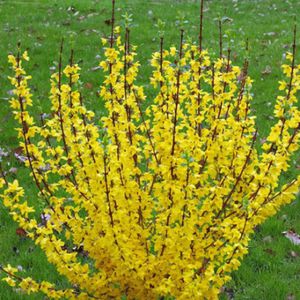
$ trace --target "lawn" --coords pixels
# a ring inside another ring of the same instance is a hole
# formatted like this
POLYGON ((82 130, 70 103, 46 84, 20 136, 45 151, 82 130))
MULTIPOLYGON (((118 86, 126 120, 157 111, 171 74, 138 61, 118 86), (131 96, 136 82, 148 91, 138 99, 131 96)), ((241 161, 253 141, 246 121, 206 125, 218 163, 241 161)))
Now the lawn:
MULTIPOLYGON (((71 47, 75 49, 75 60, 82 69, 82 90, 88 107, 100 117, 102 104, 97 94, 102 80, 101 70, 96 66, 103 55, 100 38, 108 34, 111 4, 109 0, 64 1, 36 0, 15 1, 11 0, 0 0, 0 41, 0 147, 10 154, 4 163, 9 163, 6 168, 14 168, 11 175, 22 179, 29 193, 35 194, 35 190, 21 163, 13 159, 18 145, 14 128, 16 124, 10 111, 8 101, 11 94, 11 88, 7 79, 11 73, 7 61, 7 54, 16 51, 16 46, 19 40, 23 49, 27 49, 31 58, 27 70, 33 77, 31 84, 34 95, 34 114, 37 118, 49 108, 48 94, 50 86, 49 76, 57 66, 59 44, 63 37, 65 41, 64 62, 67 63, 71 47)), ((217 1, 207 0, 205 4, 204 33, 204 46, 217 56, 219 52, 218 29, 218 20, 222 20, 223 42, 224 49, 231 48, 233 63, 242 66, 245 55, 250 58, 249 74, 254 79, 252 111, 256 114, 260 140, 264 139, 273 123, 272 112, 278 89, 278 82, 282 77, 280 67, 284 61, 284 53, 291 50, 296 12, 300 10, 300 1, 296 0, 283 1, 279 0, 221 0, 217 1), (244 50, 248 38, 249 51, 244 50)), ((293 229, 300 234, 300 197, 296 201, 285 207, 274 217, 257 229, 249 248, 249 254, 238 271, 233 274, 233 278, 224 289, 222 299, 300 299, 300 247, 293 244, 282 235, 282 231, 293 229)), ((158 30, 156 26, 159 19, 166 21, 165 36, 166 46, 179 45, 179 22, 183 23, 187 39, 197 40, 199 17, 199 1, 161 0, 117 0, 117 22, 122 26, 125 12, 133 16, 131 42, 138 46, 138 57, 142 66, 142 71, 139 76, 139 82, 144 84, 146 92, 150 99, 153 93, 147 79, 150 75, 151 69, 148 62, 152 52, 159 49, 158 30)), ((5 209, 0 205, 0 264, 10 263, 19 267, 22 274, 31 275, 37 279, 46 278, 62 287, 68 283, 55 272, 54 267, 48 264, 44 255, 33 243, 26 238, 16 234, 16 227, 5 209)), ((42 295, 27 296, 15 293, 1 281, 0 286, 0 299, 43 299, 42 295)), ((288 172, 287 177, 292 177, 299 173, 300 161, 296 156, 292 163, 294 170, 288 172)), ((296 41, 300 46, 300 32, 296 41)), ((31 201, 41 205, 34 197, 31 201)), ((296 60, 300 63, 299 53, 296 60)))

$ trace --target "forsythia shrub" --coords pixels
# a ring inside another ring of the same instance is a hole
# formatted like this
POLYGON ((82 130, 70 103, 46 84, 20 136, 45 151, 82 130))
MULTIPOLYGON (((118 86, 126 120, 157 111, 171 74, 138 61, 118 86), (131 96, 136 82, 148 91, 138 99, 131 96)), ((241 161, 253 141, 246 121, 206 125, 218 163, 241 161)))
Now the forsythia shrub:
POLYGON ((287 54, 288 64, 282 67, 287 79, 279 84, 283 94, 278 96, 274 112, 277 121, 258 152, 256 142, 255 117, 250 114, 251 88, 252 81, 247 74, 247 61, 242 69, 231 64, 230 56, 212 60, 202 46, 186 43, 182 31, 180 47, 164 50, 162 37, 160 51, 153 54, 151 64, 154 69, 150 80, 157 95, 144 111, 146 97, 143 88, 135 82, 140 65, 135 59, 135 48, 129 44, 129 29, 125 33, 125 42, 122 44, 119 28, 112 25, 113 33, 110 38, 101 40, 105 46, 105 59, 99 64, 107 74, 101 88, 100 95, 105 104, 106 116, 96 121, 92 111, 87 110, 83 103, 78 81, 80 68, 72 60, 63 70, 61 58, 58 72, 51 75, 51 90, 52 114, 39 125, 29 113, 28 107, 32 105, 32 96, 28 83, 31 77, 26 74, 23 64, 28 58, 27 53, 8 56, 15 74, 9 79, 14 87, 14 95, 10 102, 16 119, 21 126, 17 130, 26 158, 26 164, 45 204, 43 211, 45 221, 40 225, 34 208, 28 204, 24 190, 17 180, 9 181, 3 169, 0 184, 3 189, 1 196, 11 215, 45 253, 48 259, 70 283, 70 288, 58 290, 53 283, 20 277, 17 269, 9 265, 1 268, 8 284, 20 288, 28 293, 41 292, 54 299, 157 299, 161 297, 181 299, 217 299, 220 289, 230 278, 229 274, 239 267, 241 258, 246 254, 250 233, 267 218, 275 214, 279 207, 293 200, 299 188, 300 177, 282 186, 279 185, 280 175, 288 170, 290 157, 299 148, 299 131, 300 115, 295 94, 300 90, 300 65, 295 65, 294 54, 287 54))

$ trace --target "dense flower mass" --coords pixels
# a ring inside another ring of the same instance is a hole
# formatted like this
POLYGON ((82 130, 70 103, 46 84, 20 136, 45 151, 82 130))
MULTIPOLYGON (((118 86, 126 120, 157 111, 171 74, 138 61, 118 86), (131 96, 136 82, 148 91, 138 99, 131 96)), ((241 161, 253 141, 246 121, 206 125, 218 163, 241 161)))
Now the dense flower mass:
POLYGON ((78 83, 80 68, 70 60, 70 64, 63 69, 61 59, 58 72, 51 76, 51 92, 52 112, 39 126, 27 110, 32 104, 32 96, 28 83, 30 79, 23 67, 24 60, 29 60, 26 53, 8 57, 16 75, 10 79, 15 91, 10 103, 20 127, 18 133, 26 158, 26 164, 45 204, 42 215, 48 216, 43 224, 38 224, 34 208, 26 200, 27 196, 17 180, 11 181, 4 174, 0 179, 3 203, 9 210, 14 219, 46 254, 47 258, 71 284, 62 291, 49 282, 20 277, 16 268, 9 266, 1 268, 8 284, 19 287, 29 293, 41 291, 52 299, 157 299, 161 297, 181 299, 217 299, 220 289, 230 278, 230 273, 239 267, 241 258, 246 254, 250 235, 258 224, 276 213, 280 206, 293 200, 299 188, 300 177, 282 186, 278 184, 281 174, 288 169, 291 156, 299 147, 299 130, 300 116, 296 96, 300 88, 300 65, 295 65, 294 54, 287 54, 288 64, 283 66, 286 81, 279 82, 282 93, 277 99, 274 113, 277 121, 263 145, 258 149, 255 119, 250 110, 252 80, 247 76, 247 60, 242 69, 231 64, 230 55, 213 60, 206 51, 197 45, 185 43, 182 30, 180 47, 164 50, 161 38, 161 49, 152 56, 151 63, 153 71, 150 81, 157 94, 154 100, 146 100, 143 87, 135 83, 140 65, 135 59, 135 48, 129 44, 129 29, 125 33, 125 43, 121 42, 120 28, 114 28, 114 38, 102 39, 105 49, 105 58, 100 64, 106 75, 100 91, 100 97, 105 103, 106 115, 99 120, 84 106, 78 83), (84 260, 80 257, 79 248, 87 256, 84 260))

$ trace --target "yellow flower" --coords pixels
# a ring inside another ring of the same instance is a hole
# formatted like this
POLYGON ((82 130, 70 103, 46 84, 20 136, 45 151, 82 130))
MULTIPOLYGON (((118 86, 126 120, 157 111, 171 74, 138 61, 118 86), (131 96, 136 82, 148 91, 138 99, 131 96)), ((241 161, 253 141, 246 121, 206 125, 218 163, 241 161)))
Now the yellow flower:
POLYGON ((175 47, 171 47, 170 50, 170 54, 171 56, 175 56, 177 51, 175 47))
POLYGON ((26 51, 22 54, 22 58, 27 61, 29 61, 29 59, 28 52, 26 51))
MULTIPOLYGON (((242 257, 246 254, 250 237, 256 226, 275 213, 284 204, 291 202, 299 189, 300 177, 280 186, 282 174, 287 171, 292 157, 299 148, 300 134, 298 129, 300 118, 299 107, 296 103, 300 84, 299 67, 295 67, 291 87, 287 88, 292 76, 290 63, 282 67, 286 78, 280 84, 281 95, 277 97, 274 112, 275 122, 260 149, 255 145, 258 135, 251 109, 252 95, 250 91, 253 81, 248 77, 242 79, 241 69, 225 59, 211 59, 207 51, 185 42, 179 57, 175 47, 154 53, 151 60, 153 70, 150 80, 155 89, 149 98, 145 95, 143 86, 136 83, 140 66, 133 48, 125 55, 119 28, 115 28, 117 39, 111 48, 105 48, 103 61, 99 63, 105 73, 100 89, 101 109, 91 112, 84 104, 77 84, 80 68, 76 65, 67 65, 62 72, 68 77, 59 82, 62 74, 54 73, 51 77, 51 114, 42 116, 42 122, 36 122, 28 109, 33 103, 27 76, 21 62, 27 59, 26 51, 18 65, 14 56, 8 56, 15 76, 9 78, 15 92, 9 103, 19 125, 17 129, 23 153, 17 157, 23 160, 38 188, 38 212, 42 207, 41 220, 34 217, 35 206, 30 206, 24 197, 25 192, 16 179, 0 177, 1 199, 13 219, 44 252, 49 262, 55 266, 60 274, 66 277, 74 288, 60 290, 50 282, 36 282, 30 277, 16 282, 11 275, 4 279, 9 284, 20 288, 28 293, 43 292, 46 297, 60 299, 119 298, 125 296, 129 299, 157 299, 163 297, 172 297, 178 299, 217 299, 220 289, 230 278, 230 273, 239 267, 242 257)), ((4 270, 12 274, 18 271, 9 265, 4 270)), ((101 39, 104 44, 109 40, 101 39)))
POLYGON ((105 38, 101 38, 102 45, 105 46, 107 43, 107 39, 105 38))

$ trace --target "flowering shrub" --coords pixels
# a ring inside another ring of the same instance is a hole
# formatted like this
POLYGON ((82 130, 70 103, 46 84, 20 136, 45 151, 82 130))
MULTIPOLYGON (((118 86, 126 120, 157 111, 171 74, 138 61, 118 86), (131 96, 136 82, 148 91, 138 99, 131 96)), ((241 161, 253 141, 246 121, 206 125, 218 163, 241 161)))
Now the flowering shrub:
POLYGON ((160 51, 153 54, 151 61, 153 72, 150 81, 157 93, 155 100, 147 102, 143 87, 135 83, 140 65, 135 59, 135 48, 130 45, 128 28, 122 44, 119 28, 112 25, 113 33, 110 38, 101 40, 105 46, 105 58, 100 64, 106 75, 100 91, 101 98, 105 103, 106 115, 99 120, 84 106, 78 83, 80 69, 71 56, 70 63, 64 69, 60 58, 59 70, 51 76, 51 90, 52 114, 39 125, 29 113, 28 107, 32 105, 32 96, 28 83, 30 79, 23 66, 28 57, 26 52, 8 56, 15 75, 9 79, 14 87, 14 95, 10 103, 19 124, 18 133, 20 143, 27 158, 25 162, 44 202, 43 216, 47 216, 42 224, 38 224, 34 207, 28 204, 24 190, 15 179, 12 183, 2 170, 0 185, 3 190, 1 197, 13 218, 45 253, 48 259, 71 284, 63 290, 57 289, 53 283, 20 277, 17 269, 9 265, 1 268, 9 285, 17 286, 28 293, 41 292, 54 299, 157 299, 161 297, 181 299, 216 299, 222 286, 230 279, 229 273, 239 267, 241 258, 246 254, 250 235, 256 226, 275 213, 283 205, 293 200, 299 188, 300 177, 282 186, 279 185, 280 175, 288 169, 291 156, 299 147, 299 132, 300 114, 297 104, 296 94, 300 87, 300 65, 295 66, 294 53, 287 55, 288 64, 282 67, 287 79, 279 84, 283 94, 278 96, 274 112, 277 121, 259 151, 256 142, 255 118, 250 109, 252 81, 247 74, 247 61, 242 69, 231 64, 230 55, 213 60, 202 46, 186 43, 182 30, 180 47, 164 50, 162 37, 160 51))

